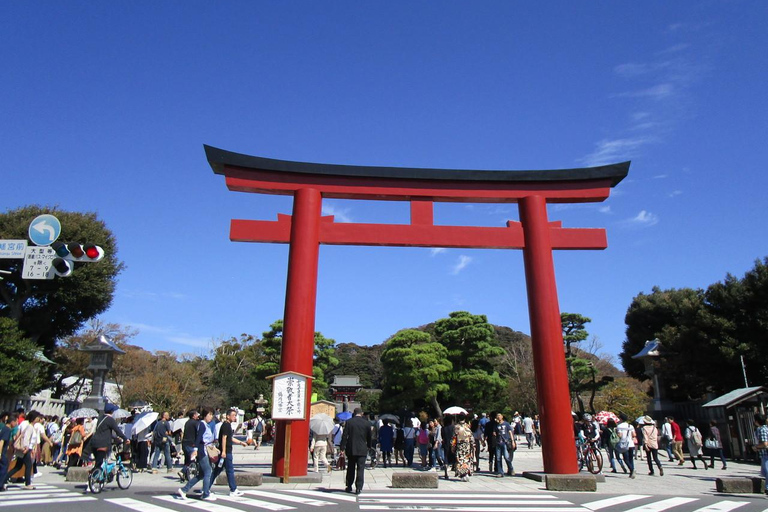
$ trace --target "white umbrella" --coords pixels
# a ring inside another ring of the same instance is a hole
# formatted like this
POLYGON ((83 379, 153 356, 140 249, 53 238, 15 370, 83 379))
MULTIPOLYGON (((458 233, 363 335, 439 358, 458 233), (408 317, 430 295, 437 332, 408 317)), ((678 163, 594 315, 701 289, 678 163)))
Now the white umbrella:
POLYGON ((124 409, 119 409, 115 411, 112 415, 115 420, 120 419, 127 418, 131 416, 130 412, 124 409))
POLYGON ((310 418, 310 429, 318 435, 327 435, 332 431, 334 427, 334 423, 332 418, 326 414, 322 413, 319 413, 314 416, 310 418))
POLYGON ((464 408, 457 406, 452 406, 442 412, 445 414, 449 414, 453 415, 456 414, 468 414, 468 413, 464 408))
POLYGON ((183 429, 185 425, 189 418, 185 417, 184 417, 174 420, 170 431, 175 432, 183 429))
POLYGON ((98 417, 99 413, 95 409, 89 408, 80 408, 70 413, 69 417, 73 419, 89 418, 98 417))
POLYGON ((134 432, 140 432, 146 429, 158 418, 159 414, 158 412, 147 412, 141 414, 135 419, 133 428, 134 432))

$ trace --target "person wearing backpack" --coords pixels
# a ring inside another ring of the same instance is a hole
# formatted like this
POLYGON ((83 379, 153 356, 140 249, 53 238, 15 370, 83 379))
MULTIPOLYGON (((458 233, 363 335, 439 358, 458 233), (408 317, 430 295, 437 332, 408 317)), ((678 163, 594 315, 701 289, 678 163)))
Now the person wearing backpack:
POLYGON ((635 439, 636 435, 634 427, 628 422, 628 418, 626 414, 622 413, 619 415, 621 422, 616 428, 619 439, 618 443, 615 446, 616 451, 620 454, 630 471, 629 474, 629 478, 635 479, 634 455, 635 447, 635 439))
POLYGON ((255 445, 254 450, 258 450, 262 443, 263 436, 265 424, 263 419, 260 413, 257 413, 257 417, 255 418, 254 423, 253 436, 255 445))
POLYGON ((687 426, 685 432, 685 438, 687 442, 688 449, 691 456, 691 460, 694 469, 697 469, 696 462, 697 457, 701 461, 704 466, 705 470, 709 468, 703 456, 702 449, 703 442, 701 433, 695 425, 693 419, 687 419, 687 426))
POLYGON ((616 446, 619 441, 619 437, 617 431, 616 432, 617 424, 613 418, 609 418, 606 424, 606 428, 602 431, 601 436, 602 444, 606 451, 611 468, 612 468, 611 473, 617 473, 616 465, 616 461, 618 461, 622 469, 623 473, 627 474, 627 469, 620 454, 616 450, 616 446))

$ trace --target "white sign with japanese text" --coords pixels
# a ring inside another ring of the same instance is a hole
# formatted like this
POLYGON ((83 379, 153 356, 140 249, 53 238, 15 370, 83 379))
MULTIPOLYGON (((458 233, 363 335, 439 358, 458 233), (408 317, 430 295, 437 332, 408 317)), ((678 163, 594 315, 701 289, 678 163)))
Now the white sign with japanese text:
POLYGON ((52 266, 52 262, 57 256, 53 249, 49 247, 27 246, 25 250, 24 261, 22 276, 23 279, 53 279, 52 266))
POLYGON ((307 378, 303 376, 289 373, 288 374, 276 376, 273 380, 272 418, 284 420, 300 420, 305 419, 306 413, 306 402, 307 378))
POLYGON ((7 239, 5 240, 0 240, 0 259, 20 259, 24 258, 25 249, 27 245, 27 240, 21 240, 7 239))

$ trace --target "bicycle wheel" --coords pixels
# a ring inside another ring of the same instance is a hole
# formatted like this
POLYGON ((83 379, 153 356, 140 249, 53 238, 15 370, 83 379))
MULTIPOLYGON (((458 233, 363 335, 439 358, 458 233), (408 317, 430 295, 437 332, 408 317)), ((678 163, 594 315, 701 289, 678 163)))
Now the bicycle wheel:
POLYGON ((597 474, 601 473, 603 461, 601 453, 597 450, 593 449, 589 449, 586 454, 586 462, 588 471, 593 474, 597 474))
POLYGON ((103 490, 105 483, 105 476, 103 472, 103 468, 99 467, 100 468, 95 468, 89 473, 88 480, 88 486, 91 492, 95 494, 99 493, 103 490))
POLYGON ((117 483, 120 489, 127 489, 131 486, 132 480, 132 472, 130 468, 120 465, 117 470, 117 483))

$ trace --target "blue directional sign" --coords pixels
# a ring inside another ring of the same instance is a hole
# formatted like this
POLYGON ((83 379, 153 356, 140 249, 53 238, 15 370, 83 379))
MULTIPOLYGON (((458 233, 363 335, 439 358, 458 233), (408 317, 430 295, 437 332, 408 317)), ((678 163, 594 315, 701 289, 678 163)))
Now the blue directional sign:
POLYGON ((59 221, 55 216, 48 214, 37 216, 30 224, 28 232, 30 240, 36 245, 41 246, 47 246, 56 241, 60 234, 61 230, 61 225, 59 221))

